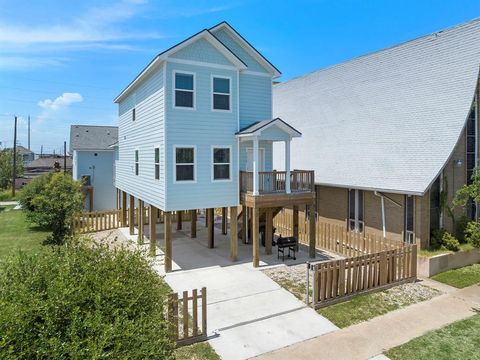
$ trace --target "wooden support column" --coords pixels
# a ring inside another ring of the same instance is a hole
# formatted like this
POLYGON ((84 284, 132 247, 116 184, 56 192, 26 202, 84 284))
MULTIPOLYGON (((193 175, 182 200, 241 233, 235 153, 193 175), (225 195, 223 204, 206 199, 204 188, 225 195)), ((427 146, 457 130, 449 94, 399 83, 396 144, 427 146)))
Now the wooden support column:
POLYGON ((228 208, 224 207, 222 209, 222 234, 225 235, 227 234, 227 209, 228 208))
POLYGON ((144 243, 144 222, 145 224, 144 217, 144 201, 139 199, 138 204, 139 202, 138 211, 138 234, 137 243, 141 245, 144 243))
POLYGON ((130 235, 133 235, 134 233, 134 222, 135 214, 134 216, 135 206, 135 198, 131 195, 129 195, 129 225, 130 235))
POLYGON ((164 239, 165 245, 164 266, 165 272, 171 272, 172 270, 172 241, 171 216, 171 212, 164 212, 164 239))
POLYGON ((273 212, 271 208, 267 208, 269 209, 266 209, 266 214, 265 235, 265 253, 267 254, 271 254, 272 252, 273 232, 273 212))
POLYGON ((230 257, 232 261, 236 261, 237 260, 238 252, 238 237, 237 216, 237 206, 230 207, 230 257))
POLYGON ((127 196, 126 192, 122 191, 121 190, 122 196, 122 206, 121 217, 121 221, 122 227, 126 227, 127 225, 127 196))
POLYGON ((255 207, 253 208, 252 209, 252 230, 253 244, 252 248, 253 256, 253 266, 255 267, 259 267, 259 208, 255 207))
POLYGON ((208 227, 208 218, 209 212, 208 210, 210 209, 205 209, 205 227, 208 227))
POLYGON ((157 208, 150 204, 149 209, 149 235, 150 239, 149 248, 149 255, 155 257, 156 255, 156 239, 157 241, 156 232, 157 208))
POLYGON ((208 226, 208 248, 214 248, 214 210, 213 208, 209 208, 208 210, 207 208, 208 226))
POLYGON ((244 243, 247 243, 247 208, 244 204, 242 207, 242 239, 244 243))
POLYGON ((316 254, 316 225, 315 204, 311 204, 309 208, 309 257, 311 258, 315 258, 316 254))
POLYGON ((191 226, 191 238, 196 238, 197 236, 197 211, 195 208, 194 210, 190 210, 191 226))
POLYGON ((177 218, 176 220, 177 224, 176 229, 178 230, 182 230, 182 211, 177 211, 176 214, 176 218, 177 218))

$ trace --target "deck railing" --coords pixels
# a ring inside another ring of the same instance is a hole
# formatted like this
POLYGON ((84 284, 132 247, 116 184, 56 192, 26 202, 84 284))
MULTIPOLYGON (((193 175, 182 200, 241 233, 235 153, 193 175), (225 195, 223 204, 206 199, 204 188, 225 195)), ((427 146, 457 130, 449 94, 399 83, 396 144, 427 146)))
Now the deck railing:
MULTIPOLYGON (((272 171, 270 172, 259 172, 258 190, 259 194, 278 193, 286 193, 286 171, 272 171)), ((290 186, 291 192, 305 192, 314 191, 314 171, 308 170, 294 170, 290 172, 290 186)), ((240 171, 240 188, 241 192, 253 192, 253 172, 240 171)))

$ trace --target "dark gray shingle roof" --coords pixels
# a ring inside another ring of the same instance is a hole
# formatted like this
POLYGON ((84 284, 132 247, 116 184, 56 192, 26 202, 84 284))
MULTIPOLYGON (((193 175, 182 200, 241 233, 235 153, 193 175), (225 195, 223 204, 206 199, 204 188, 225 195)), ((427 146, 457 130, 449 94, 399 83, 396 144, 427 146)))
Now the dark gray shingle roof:
POLYGON ((106 150, 111 149, 110 146, 118 141, 118 127, 114 126, 104 126, 82 125, 72 125, 70 132, 70 151, 77 150, 106 150))

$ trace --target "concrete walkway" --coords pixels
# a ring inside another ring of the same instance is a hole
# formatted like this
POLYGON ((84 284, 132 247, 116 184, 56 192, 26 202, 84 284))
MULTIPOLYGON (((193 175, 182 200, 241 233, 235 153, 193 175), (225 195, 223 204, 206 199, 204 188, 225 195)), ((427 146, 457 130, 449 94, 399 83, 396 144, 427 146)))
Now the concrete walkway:
POLYGON ((286 359, 336 359, 362 360, 369 359, 380 354, 389 349, 407 342, 428 332, 445 326, 456 321, 464 319, 473 315, 480 309, 480 283, 467 288, 453 291, 430 300, 407 307, 350 327, 340 330, 260 356, 258 359, 273 359, 277 360, 286 359))

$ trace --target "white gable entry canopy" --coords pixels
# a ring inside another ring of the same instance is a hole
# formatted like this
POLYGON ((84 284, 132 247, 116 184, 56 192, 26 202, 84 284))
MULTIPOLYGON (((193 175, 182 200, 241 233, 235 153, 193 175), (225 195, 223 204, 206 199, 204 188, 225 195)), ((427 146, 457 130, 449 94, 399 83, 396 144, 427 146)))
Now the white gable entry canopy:
MULTIPOLYGON (((480 62, 480 21, 479 19, 429 35, 285 82, 274 86, 273 93, 273 115, 280 117, 296 128, 302 129, 303 137, 292 144, 292 168, 314 168, 317 184, 418 195, 423 195, 437 177, 449 159, 462 133, 473 101, 478 79, 480 62)), ((274 167, 284 162, 282 151, 274 151, 274 167)))

